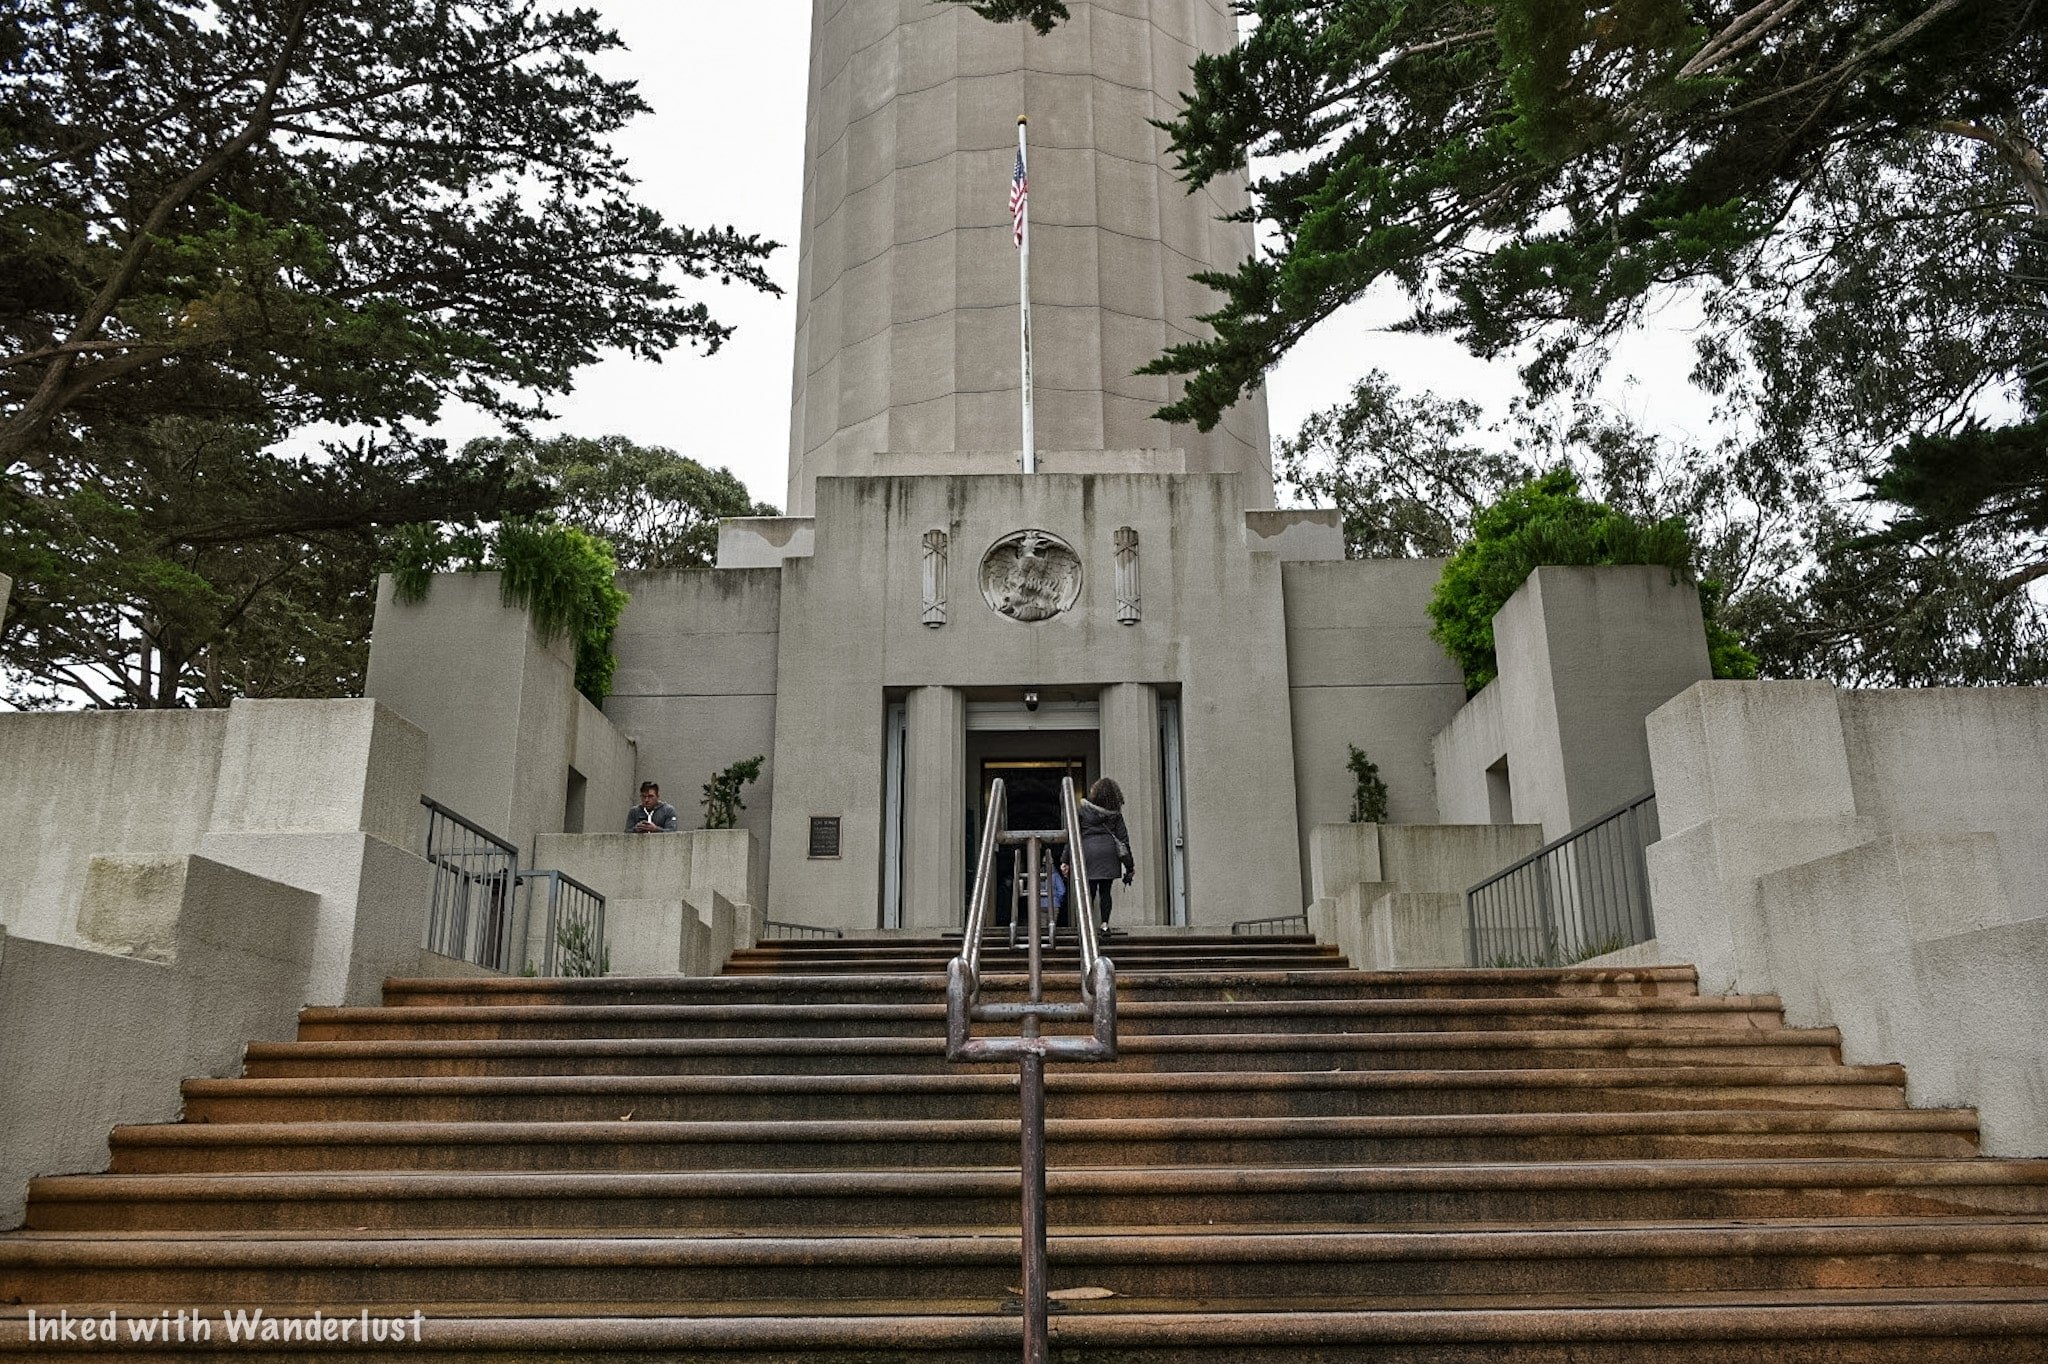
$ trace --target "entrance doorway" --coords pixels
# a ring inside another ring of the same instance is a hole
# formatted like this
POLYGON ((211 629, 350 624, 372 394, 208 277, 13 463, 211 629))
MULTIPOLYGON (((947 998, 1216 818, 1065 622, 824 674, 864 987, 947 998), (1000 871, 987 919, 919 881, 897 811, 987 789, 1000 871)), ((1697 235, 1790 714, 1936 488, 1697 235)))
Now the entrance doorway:
POLYGON ((1060 798, 1062 779, 1072 778, 1077 794, 1085 794, 1088 778, 1088 758, 1084 753, 1057 756, 1014 758, 984 758, 977 789, 985 795, 996 778, 1004 780, 1007 806, 1006 831, 1045 830, 1060 828, 1062 817, 1060 798))

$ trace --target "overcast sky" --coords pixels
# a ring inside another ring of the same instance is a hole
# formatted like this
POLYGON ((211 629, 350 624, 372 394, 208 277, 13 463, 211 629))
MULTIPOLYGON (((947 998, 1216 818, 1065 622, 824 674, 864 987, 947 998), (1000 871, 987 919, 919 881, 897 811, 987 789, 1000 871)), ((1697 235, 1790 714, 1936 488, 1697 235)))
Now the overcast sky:
MULTIPOLYGON (((809 14, 809 0, 752 0, 739 5, 704 0, 595 0, 628 46, 607 63, 610 74, 636 79, 655 112, 635 123, 621 140, 648 203, 676 222, 699 226, 726 224, 785 243, 770 269, 786 292, 779 299, 713 286, 705 295, 716 316, 740 330, 714 358, 679 350, 660 365, 613 358, 584 372, 551 428, 583 435, 620 434, 733 469, 762 501, 784 503, 809 14)), ((1511 373, 1469 358, 1450 341, 1392 335, 1373 328, 1392 311, 1366 303, 1335 316, 1293 352, 1268 381, 1274 438, 1293 432, 1307 413, 1341 400, 1354 377, 1375 366, 1386 370, 1407 387, 1472 399, 1499 413, 1514 388, 1511 373)), ((1668 331, 1648 335, 1622 360, 1636 382, 1618 381, 1609 396, 1656 428, 1702 431, 1706 406, 1682 381, 1691 357, 1683 335, 1668 331)), ((496 429, 472 412, 451 411, 439 431, 457 441, 496 429)))

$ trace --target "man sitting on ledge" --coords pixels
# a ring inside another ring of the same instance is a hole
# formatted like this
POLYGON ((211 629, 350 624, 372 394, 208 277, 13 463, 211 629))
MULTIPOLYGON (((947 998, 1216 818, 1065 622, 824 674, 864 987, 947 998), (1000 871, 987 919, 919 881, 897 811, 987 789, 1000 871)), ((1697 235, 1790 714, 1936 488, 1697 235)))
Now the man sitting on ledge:
POLYGON ((660 799, 658 782, 648 781, 640 784, 640 802, 629 811, 627 831, 636 833, 673 832, 677 830, 677 816, 674 808, 660 799))

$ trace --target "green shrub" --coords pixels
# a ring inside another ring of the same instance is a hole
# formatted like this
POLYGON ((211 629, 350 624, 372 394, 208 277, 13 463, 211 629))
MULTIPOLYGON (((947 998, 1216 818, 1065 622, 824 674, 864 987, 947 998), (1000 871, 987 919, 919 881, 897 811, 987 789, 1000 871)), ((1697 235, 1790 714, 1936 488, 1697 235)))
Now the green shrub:
POLYGON ((766 755, 758 755, 750 759, 733 763, 712 778, 703 788, 703 807, 705 811, 705 829, 729 829, 737 826, 739 813, 746 808, 741 797, 742 786, 759 778, 766 755))
POLYGON ((1347 745, 1349 752, 1347 765, 1354 777, 1354 796, 1350 817, 1350 822, 1381 824, 1387 822, 1389 793, 1385 782, 1379 775, 1376 766, 1357 745, 1347 745))
MULTIPOLYGON (((1446 565, 1428 608, 1435 623, 1431 633, 1463 670, 1468 691, 1476 693, 1497 675, 1492 619, 1536 567, 1646 564, 1667 566, 1675 580, 1694 581, 1694 544, 1686 522, 1677 516, 1646 525, 1613 508, 1583 496, 1575 473, 1559 468, 1512 489, 1474 517, 1472 537, 1446 565)), ((1754 678, 1758 662, 1734 633, 1713 620, 1719 596, 1718 583, 1698 583, 1714 677, 1754 678)))
POLYGON ((444 538, 431 527, 404 527, 392 543, 394 593, 402 603, 424 600, 436 572, 497 570, 500 574, 504 604, 526 609, 543 640, 571 637, 575 647, 576 687, 596 705, 609 695, 616 662, 611 645, 628 596, 616 583, 617 564, 610 543, 578 528, 544 521, 508 520, 488 539, 473 531, 444 538))

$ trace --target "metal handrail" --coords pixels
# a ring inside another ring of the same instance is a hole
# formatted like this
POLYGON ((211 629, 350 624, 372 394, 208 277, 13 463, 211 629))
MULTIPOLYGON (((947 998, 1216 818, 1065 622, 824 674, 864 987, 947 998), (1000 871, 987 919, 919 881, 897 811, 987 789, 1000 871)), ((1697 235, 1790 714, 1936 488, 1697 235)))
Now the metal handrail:
POLYGON ((1308 917, 1305 912, 1289 915, 1273 916, 1236 921, 1231 924, 1230 931, 1233 936, 1281 935, 1289 930, 1286 926, 1298 926, 1303 933, 1308 932, 1308 917))
POLYGON ((1117 1058, 1114 964, 1102 954, 1087 882, 1077 800, 1071 777, 1061 781, 1062 827, 1055 830, 1006 831, 1007 796, 1000 777, 991 786, 962 950, 948 965, 947 1058, 967 1062, 1019 1060, 1023 1358, 1026 1364, 1045 1364, 1048 1355, 1044 1066, 1048 1057, 1097 1063, 1117 1058), (999 846, 1022 847, 1028 868, 1028 991, 1025 1003, 981 1004, 980 958, 984 926, 994 893, 996 851, 999 846), (1072 854, 1074 901, 1082 970, 1081 1001, 1051 1004, 1043 999, 1042 862, 1046 848, 1065 844, 1072 854), (974 1021, 1018 1021, 1019 1036, 977 1039, 970 1034, 974 1021), (1041 1022, 1048 1019, 1089 1023, 1089 1036, 1041 1036, 1041 1022))
POLYGON ((609 952, 606 937, 606 901, 604 895, 565 873, 548 869, 526 869, 519 874, 524 890, 524 930, 529 951, 532 945, 532 887, 546 880, 548 890, 540 960, 537 965, 530 960, 527 967, 542 976, 602 976, 609 972, 609 952))
POLYGON ((763 940, 798 939, 842 939, 844 935, 843 929, 770 919, 763 920, 763 940))
POLYGON ((495 970, 505 970, 511 961, 520 872, 518 847, 430 797, 422 795, 421 804, 428 811, 424 855, 434 869, 421 945, 429 951, 495 970))
POLYGON ((1564 966, 1655 937, 1645 849, 1659 837, 1654 790, 1583 823, 1465 891, 1469 964, 1476 966, 1564 966))

